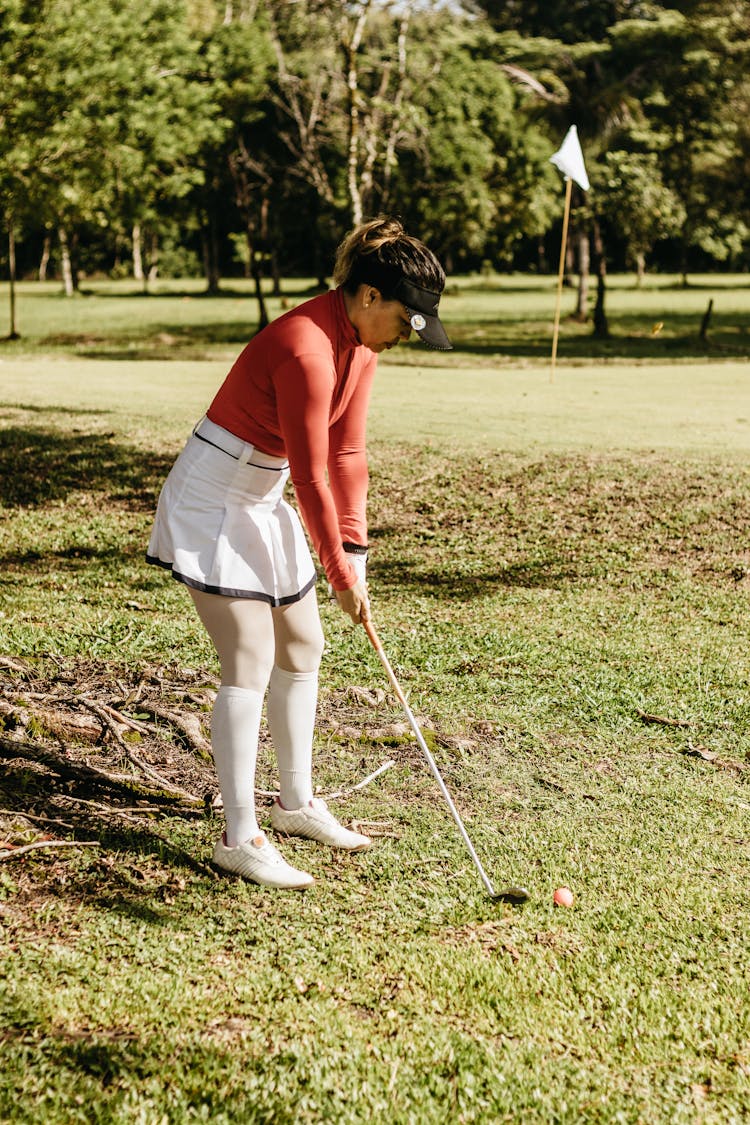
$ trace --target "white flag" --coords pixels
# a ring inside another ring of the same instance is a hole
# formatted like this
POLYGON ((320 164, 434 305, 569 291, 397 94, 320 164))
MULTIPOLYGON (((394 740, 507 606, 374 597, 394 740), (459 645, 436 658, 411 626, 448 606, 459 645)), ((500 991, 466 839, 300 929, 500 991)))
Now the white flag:
POLYGON ((588 191, 591 186, 586 172, 583 155, 578 137, 576 125, 572 125, 568 131, 560 148, 549 160, 567 177, 575 181, 583 190, 588 191))

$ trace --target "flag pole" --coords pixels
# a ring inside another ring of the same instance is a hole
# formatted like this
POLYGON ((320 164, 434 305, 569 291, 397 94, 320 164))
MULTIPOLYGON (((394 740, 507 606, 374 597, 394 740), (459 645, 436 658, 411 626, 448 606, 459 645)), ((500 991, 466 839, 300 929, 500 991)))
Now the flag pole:
POLYGON ((559 330, 561 298, 565 264, 566 247, 572 188, 572 179, 568 176, 566 180, 566 187, 562 234, 562 238, 558 277, 556 304, 554 321, 552 350, 550 374, 550 382, 554 382, 554 376, 556 361, 559 330))

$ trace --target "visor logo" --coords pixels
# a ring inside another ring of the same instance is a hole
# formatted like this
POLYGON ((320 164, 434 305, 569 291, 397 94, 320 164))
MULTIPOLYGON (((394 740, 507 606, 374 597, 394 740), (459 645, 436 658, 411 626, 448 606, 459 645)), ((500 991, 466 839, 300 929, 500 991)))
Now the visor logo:
POLYGON ((426 325, 426 319, 421 313, 413 313, 410 319, 411 328, 418 332, 424 329, 426 325))

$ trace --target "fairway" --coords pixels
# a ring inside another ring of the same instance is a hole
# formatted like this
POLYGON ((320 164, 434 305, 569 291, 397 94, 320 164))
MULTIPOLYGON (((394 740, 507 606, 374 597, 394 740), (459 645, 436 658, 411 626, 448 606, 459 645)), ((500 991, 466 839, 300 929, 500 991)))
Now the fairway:
MULTIPOLYGON (((416 365, 402 366, 390 355, 378 370, 368 428, 373 439, 418 445, 433 443, 479 451, 534 451, 575 449, 595 452, 651 450, 744 457, 750 452, 750 383, 747 363, 617 364, 558 367, 552 382, 549 366, 494 368, 450 367, 442 356, 439 366, 416 365)), ((58 407, 67 411, 99 412, 102 425, 115 424, 147 444, 172 444, 188 433, 210 402, 229 366, 219 361, 137 362, 35 357, 0 362, 0 398, 3 406, 58 407)))
POLYGON ((618 365, 557 368, 552 382, 549 367, 502 370, 383 368, 377 380, 372 413, 372 433, 387 440, 446 443, 449 447, 521 452, 574 449, 601 452, 651 450, 703 453, 721 450, 723 454, 743 456, 750 452, 750 386, 747 363, 716 365, 618 365))

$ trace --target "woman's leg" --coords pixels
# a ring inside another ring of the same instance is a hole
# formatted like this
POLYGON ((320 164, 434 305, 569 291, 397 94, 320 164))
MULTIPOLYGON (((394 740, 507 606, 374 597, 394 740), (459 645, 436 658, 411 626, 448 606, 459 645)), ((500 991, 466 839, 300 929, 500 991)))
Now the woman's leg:
POLYGON ((274 632, 270 606, 262 601, 209 594, 190 589, 199 615, 215 646, 221 666, 221 684, 214 706, 211 721, 212 748, 226 819, 226 846, 234 848, 259 835, 254 793, 258 738, 265 692, 274 659, 274 632))
POLYGON ((318 694, 318 672, 324 642, 316 595, 313 589, 300 601, 272 610, 275 638, 275 663, 270 676, 267 705, 267 722, 278 760, 281 805, 287 809, 296 809, 309 804, 313 797, 312 780, 312 746, 318 694))
POLYGON ((304 836, 332 846, 352 851, 361 851, 370 846, 370 838, 344 828, 328 810, 324 801, 313 798, 312 775, 312 746, 317 700, 318 669, 323 649, 323 638, 315 592, 311 592, 299 602, 273 611, 276 642, 274 667, 270 679, 267 706, 268 725, 277 755, 280 781, 280 797, 271 809, 271 824, 281 833, 304 836))

